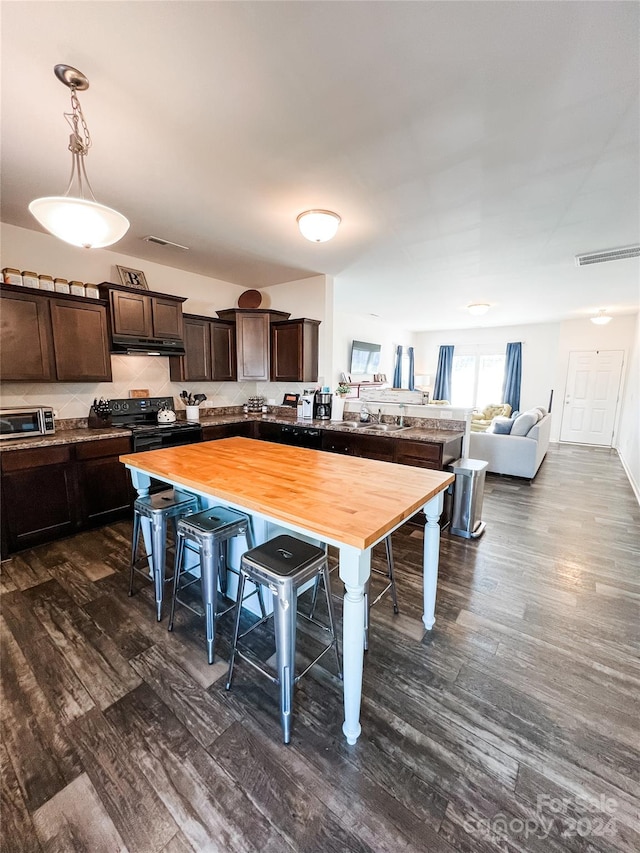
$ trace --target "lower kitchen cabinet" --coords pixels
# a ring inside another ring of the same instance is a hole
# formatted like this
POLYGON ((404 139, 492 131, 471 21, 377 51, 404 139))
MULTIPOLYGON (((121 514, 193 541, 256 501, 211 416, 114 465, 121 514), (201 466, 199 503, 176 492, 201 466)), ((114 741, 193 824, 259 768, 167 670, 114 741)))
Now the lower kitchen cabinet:
POLYGON ((246 421, 221 425, 204 426, 202 430, 202 441, 211 441, 229 437, 240 436, 251 438, 255 437, 255 430, 256 422, 249 420, 246 421))
POLYGON ((2 556, 49 541, 107 522, 129 516, 135 497, 128 470, 118 461, 119 456, 131 451, 130 437, 124 437, 71 444, 3 452, 0 456, 2 500, 2 556))
POLYGON ((47 448, 38 448, 2 453, 2 499, 7 551, 12 552, 46 542, 72 533, 77 529, 79 516, 76 485, 75 468, 72 459, 72 445, 47 448))
POLYGON ((75 446, 77 463, 80 517, 81 527, 87 527, 109 523, 128 514, 136 497, 136 493, 132 486, 130 473, 119 460, 119 456, 131 452, 130 439, 124 437, 83 443, 75 446))

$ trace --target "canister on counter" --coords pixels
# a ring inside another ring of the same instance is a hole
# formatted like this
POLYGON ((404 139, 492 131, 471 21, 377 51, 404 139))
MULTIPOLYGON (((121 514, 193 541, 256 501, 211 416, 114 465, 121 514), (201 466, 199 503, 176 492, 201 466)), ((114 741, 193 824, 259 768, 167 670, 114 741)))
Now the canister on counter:
POLYGON ((65 294, 70 294, 70 289, 69 284, 67 280, 63 278, 54 278, 54 286, 55 292, 65 294))
POLYGON ((78 296, 86 297, 85 287, 82 282, 73 280, 69 282, 70 294, 78 296))
POLYGON ((55 289, 53 277, 48 275, 41 274, 38 278, 39 278, 39 286, 41 290, 52 291, 55 289))
POLYGON ((22 279, 24 287, 36 288, 40 287, 38 274, 32 271, 22 271, 22 279))
POLYGON ((19 270, 14 268, 4 268, 2 271, 3 282, 7 284, 18 286, 22 286, 23 283, 22 276, 19 270))
POLYGON ((97 285, 93 283, 85 283, 85 293, 86 297, 96 299, 100 298, 99 290, 97 285))

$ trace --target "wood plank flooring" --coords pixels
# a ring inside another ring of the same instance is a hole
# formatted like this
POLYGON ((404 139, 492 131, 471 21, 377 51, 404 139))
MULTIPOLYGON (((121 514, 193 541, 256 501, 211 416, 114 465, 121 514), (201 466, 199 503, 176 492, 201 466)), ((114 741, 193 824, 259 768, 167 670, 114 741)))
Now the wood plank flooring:
MULTIPOLYGON (((0 631, 2 658, 2 851, 38 853, 180 853, 229 851, 353 853, 544 851, 554 853, 631 853, 640 849, 640 768, 638 710, 640 679, 640 511, 616 454, 599 448, 552 447, 534 483, 488 475, 484 503, 485 536, 473 542, 443 534, 436 626, 425 635, 421 625, 422 529, 408 524, 393 536, 401 614, 395 617, 387 597, 372 612, 370 646, 365 665, 361 739, 350 748, 342 737, 341 687, 329 655, 297 686, 292 744, 282 745, 276 689, 240 661, 231 693, 224 690, 231 617, 221 620, 217 664, 206 664, 202 622, 182 607, 172 634, 155 622, 151 585, 127 598, 128 523, 121 523, 20 553, 1 565, 0 631)), ((299 622, 300 657, 313 656, 316 633, 299 622)), ((251 634, 265 660, 274 652, 269 632, 261 628, 251 634)), ((384 548, 375 549, 374 565, 385 568, 384 548)), ((334 594, 342 592, 334 572, 334 594)))

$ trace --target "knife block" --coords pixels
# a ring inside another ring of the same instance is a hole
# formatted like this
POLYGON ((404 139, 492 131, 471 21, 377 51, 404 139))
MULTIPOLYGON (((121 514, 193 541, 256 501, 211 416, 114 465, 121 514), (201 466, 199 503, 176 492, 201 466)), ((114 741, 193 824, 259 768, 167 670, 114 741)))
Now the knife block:
POLYGON ((97 429, 106 428, 112 426, 112 418, 110 413, 99 414, 91 407, 88 418, 88 422, 87 424, 88 428, 97 429))

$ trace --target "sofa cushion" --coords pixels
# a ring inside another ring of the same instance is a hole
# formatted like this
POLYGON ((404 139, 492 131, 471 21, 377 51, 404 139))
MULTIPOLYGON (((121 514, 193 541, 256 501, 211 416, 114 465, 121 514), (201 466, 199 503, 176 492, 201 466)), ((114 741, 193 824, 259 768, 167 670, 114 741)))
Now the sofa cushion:
POLYGON ((530 410, 522 413, 515 419, 510 434, 513 436, 526 436, 530 429, 537 423, 539 419, 539 412, 530 410))
POLYGON ((488 431, 488 432, 500 435, 510 435, 514 423, 513 419, 506 417, 497 417, 494 418, 491 426, 488 431))

